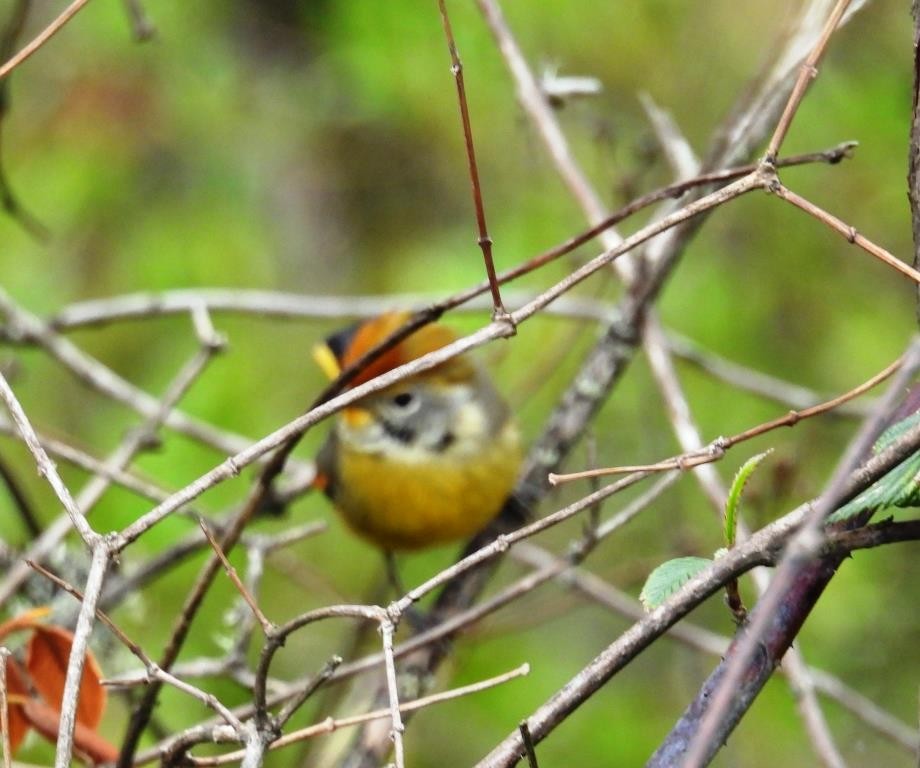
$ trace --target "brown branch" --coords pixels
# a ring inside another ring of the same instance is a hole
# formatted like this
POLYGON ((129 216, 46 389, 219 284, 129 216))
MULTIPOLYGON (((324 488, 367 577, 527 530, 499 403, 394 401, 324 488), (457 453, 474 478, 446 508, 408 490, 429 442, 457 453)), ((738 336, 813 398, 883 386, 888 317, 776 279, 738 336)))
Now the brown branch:
POLYGON ((526 720, 522 720, 519 724, 519 728, 529 768, 538 768, 538 763, 534 744, 526 720))
MULTIPOLYGON (((814 501, 803 505, 763 529, 721 557, 682 587, 678 592, 619 637, 527 719, 529 728, 536 744, 540 742, 613 676, 693 608, 723 587, 725 583, 756 566, 775 562, 785 549, 788 538, 796 533, 812 513, 814 501)), ((920 425, 907 432, 887 449, 847 476, 842 495, 843 502, 854 497, 893 468, 920 447, 920 425)), ((498 768, 515 765, 521 753, 522 745, 519 732, 515 730, 478 764, 478 768, 498 768)), ((684 765, 678 762, 681 754, 668 752, 661 766, 684 765)))
MULTIPOLYGON (((134 641, 104 612, 96 606, 94 615, 145 667, 149 678, 158 678, 184 692, 189 694, 211 708, 229 724, 242 732, 242 724, 236 716, 213 696, 181 680, 157 667, 139 644, 134 641)), ((62 578, 37 562, 26 560, 26 564, 36 572, 76 599, 79 603, 84 603, 84 593, 62 578)))
MULTIPOLYGON (((920 2, 913 0, 911 7, 913 23, 913 89, 908 151, 908 196, 910 207, 914 252, 912 263, 915 269, 920 269, 920 2)), ((920 286, 918 286, 916 311, 918 323, 920 323, 920 286)))
POLYGON ((783 416, 758 425, 733 436, 716 438, 710 445, 698 450, 684 453, 652 464, 593 469, 567 474, 550 474, 548 478, 549 482, 556 485, 576 480, 616 474, 627 474, 635 472, 662 472, 676 470, 685 470, 716 461, 722 458, 727 450, 742 442, 758 437, 777 428, 794 426, 803 420, 832 411, 836 408, 870 390, 894 374, 902 365, 904 357, 900 357, 894 362, 862 384, 830 400, 800 411, 791 411, 783 416))
POLYGON ((229 561, 204 519, 199 516, 199 525, 212 549, 219 559, 226 573, 258 621, 266 636, 270 635, 274 629, 274 623, 269 620, 262 611, 254 597, 241 581, 236 570, 229 561))
MULTIPOLYGON (((419 297, 411 296, 402 299, 398 296, 337 297, 315 296, 267 291, 210 289, 164 291, 160 293, 140 293, 76 303, 57 312, 49 321, 49 328, 64 330, 102 325, 116 321, 184 313, 202 305, 209 310, 287 318, 313 317, 374 316, 398 306, 419 303, 419 297)), ((594 239, 600 234, 657 202, 679 198, 699 187, 724 184, 750 174, 758 168, 757 164, 746 164, 724 170, 707 173, 659 188, 637 198, 604 218, 596 225, 498 275, 498 285, 505 285, 550 263, 594 239)), ((488 292, 490 283, 486 280, 446 298, 434 302, 418 311, 421 316, 416 322, 430 322, 488 292)), ((834 165, 852 156, 857 142, 841 142, 830 149, 781 158, 776 167, 785 167, 822 162, 834 165)), ((421 325, 413 325, 413 331, 421 325)))
POLYGON ((801 66, 798 78, 769 142, 765 155, 766 162, 774 164, 781 145, 790 127, 808 87, 817 75, 817 67, 835 30, 841 22, 851 0, 838 0, 825 25, 820 37, 801 66))
MULTIPOLYGON (((205 596, 221 566, 221 559, 215 554, 210 557, 187 595, 169 638, 157 664, 158 668, 169 672, 177 658, 205 596)), ((140 703, 132 714, 123 737, 117 764, 118 768, 130 768, 136 748, 151 716, 162 686, 162 681, 156 679, 145 691, 140 703)), ((258 484, 238 513, 234 516, 220 542, 220 547, 223 552, 229 551, 237 542, 261 503, 264 493, 258 484)))
POLYGON ((777 196, 809 214, 843 236, 849 243, 857 245, 871 255, 905 275, 920 286, 920 271, 905 263, 886 250, 857 232, 856 229, 802 197, 798 195, 781 184, 778 183, 770 187, 770 191, 777 196))
POLYGON ((492 251, 492 240, 488 232, 474 145, 468 103, 466 96, 462 64, 457 49, 446 6, 446 0, 437 0, 451 60, 451 71, 455 80, 469 170, 470 179, 479 235, 478 243, 482 251, 493 302, 493 318, 508 320, 509 316, 503 305, 496 275, 492 251))
MULTIPOLYGON (((530 668, 528 664, 524 664, 519 667, 503 674, 465 686, 430 695, 400 704, 399 708, 402 713, 413 712, 440 703, 483 691, 529 674, 530 668)), ((378 709, 364 714, 338 719, 329 718, 317 724, 303 728, 278 738, 269 744, 269 749, 277 749, 315 736, 328 734, 345 727, 351 727, 375 720, 384 719, 391 715, 390 709, 378 709)), ((237 762, 243 757, 243 752, 235 752, 215 757, 201 758, 191 758, 191 764, 203 768, 237 762)))
MULTIPOLYGON (((741 634, 715 674, 717 679, 699 719, 699 727, 685 746, 686 768, 697 768, 708 764, 771 675, 772 665, 764 666, 764 659, 759 649, 768 648, 768 659, 778 661, 797 634, 812 608, 835 573, 842 556, 820 557, 821 529, 829 513, 851 498, 852 475, 889 418, 904 388, 920 367, 920 340, 914 339, 905 354, 902 365, 872 417, 865 423, 840 460, 824 491, 810 512, 805 524, 788 543, 781 563, 768 589, 757 604, 745 633, 741 634), (749 669, 752 662, 757 671, 749 669)), ((863 515, 849 522, 848 527, 858 526, 869 515, 863 515)), ((873 460, 889 454, 887 450, 876 455, 873 460)))

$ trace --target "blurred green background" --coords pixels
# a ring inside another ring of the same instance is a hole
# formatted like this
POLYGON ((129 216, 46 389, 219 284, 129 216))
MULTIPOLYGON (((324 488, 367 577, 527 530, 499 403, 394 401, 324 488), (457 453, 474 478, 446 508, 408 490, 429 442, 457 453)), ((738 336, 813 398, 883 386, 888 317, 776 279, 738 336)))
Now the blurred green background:
MULTIPOLYGON (((0 216, 0 281, 16 302, 46 317, 73 302, 140 291, 203 287, 274 289, 318 295, 451 293, 482 278, 454 85, 434 1, 150 0, 144 5, 158 32, 153 42, 135 44, 122 3, 97 0, 12 76, 11 110, 3 124, 4 166, 21 201, 53 234, 40 244, 8 217, 0 216)), ((914 292, 905 280, 797 211, 759 193, 721 208, 695 239, 663 295, 660 313, 668 326, 743 364, 831 393, 846 391, 896 358, 914 329, 914 292)), ((611 209, 672 178, 637 98, 644 90, 671 113, 698 153, 770 51, 772 41, 799 4, 777 0, 685 2, 662 0, 603 3, 509 0, 503 8, 531 64, 601 79, 602 94, 566 105, 559 116, 578 158, 611 209)), ((911 24, 905 3, 874 2, 838 35, 783 149, 786 154, 823 149, 852 138, 861 142, 855 158, 835 167, 815 165, 784 172, 786 183, 909 262, 912 249, 905 182, 911 89, 911 24)), ((410 766, 465 765, 477 760, 629 625, 553 584, 469 631, 444 669, 437 687, 468 683, 530 661, 531 676, 498 689, 425 711, 409 724, 406 740, 410 766)), ((518 106, 506 68, 472 2, 449 4, 465 72, 485 200, 499 268, 509 267, 583 229, 583 219, 518 106)), ((914 725, 919 681, 914 546, 860 552, 842 568, 805 628, 800 645, 808 661, 832 672, 914 725)), ((230 345, 183 401, 183 410, 256 440, 296 416, 323 386, 308 349, 342 320, 283 321, 216 314, 230 345)), ((664 639, 618 676, 537 749, 541 766, 642 765, 715 662, 664 639)), ((323 499, 310 495, 262 531, 328 518, 330 531, 270 560, 262 595, 265 612, 278 622, 312 606, 369 600, 383 577, 377 553, 345 532, 323 499)), ((721 544, 711 508, 688 476, 629 528, 599 547, 587 567, 635 595, 654 565, 676 554, 708 555, 721 544)), ((4 348, 0 359, 29 415, 42 428, 101 457, 139 419, 89 390, 38 350, 4 348)), ((545 316, 522 326, 517 336, 482 353, 532 439, 596 333, 593 326, 545 316)), ((856 425, 829 417, 740 446, 717 467, 725 479, 751 454, 773 446, 776 452, 752 479, 744 514, 760 525, 818 492, 856 425)), ((187 316, 125 322, 68 334, 73 341, 146 391, 159 394, 197 345, 187 316)), ((639 356, 595 423, 594 435, 600 464, 643 464, 679 451, 645 361, 639 356)), ((816 765, 785 681, 772 681, 714 765, 816 765)), ((680 374, 704 436, 731 434, 785 411, 682 365, 680 374)), ((174 571, 114 614, 121 625, 155 655, 202 557, 174 571)), ((139 470, 176 489, 224 457, 167 430, 160 450, 138 460, 139 470)), ((913 765, 911 758, 830 702, 825 713, 850 765, 913 765)), ((330 624, 298 634, 272 668, 281 679, 309 673, 347 645, 350 626, 330 624)), ((182 659, 219 655, 234 627, 225 620, 235 592, 221 577, 204 605, 182 659)), ((17 442, 4 438, 0 446, 46 523, 60 511, 17 442)), ((92 515, 97 531, 121 527, 150 507, 125 491, 113 490, 92 515)), ((125 553, 126 570, 194 529, 189 519, 174 519, 159 526, 125 553)), ((207 716, 198 704, 167 690, 157 720, 168 733, 207 716)), ((450 562, 456 547, 402 558, 404 580, 414 584, 450 562)), ((204 495, 200 509, 220 515, 244 496, 251 472, 204 495)), ((270 765, 331 765, 328 739, 306 755, 297 748, 272 755, 270 765)), ((0 495, 0 537, 18 547, 29 539, 5 495, 0 495)), ((102 642, 102 667, 113 677, 137 667, 126 652, 102 642)), ((723 634, 733 625, 716 598, 692 617, 723 634)), ((36 34, 64 4, 38 1, 22 41, 36 34)), ((611 302, 618 290, 607 277, 594 277, 577 293, 611 302)), ((519 287, 536 291, 567 273, 570 261, 528 277, 519 287)), ((577 520, 539 539, 559 552, 581 529, 577 520)), ((127 710, 116 697, 103 731, 120 741, 127 710)), ((236 684, 217 680, 207 684, 228 703, 246 700, 236 684)), ((300 726, 329 715, 318 696, 294 721, 300 726)), ((450 319, 462 331, 487 322, 485 311, 450 319)), ((47 764, 51 749, 34 741, 21 758, 47 764)), ((297 454, 309 459, 326 431, 310 432, 297 454)), ((548 512, 585 490, 570 487, 545 503, 548 512)), ((87 476, 62 465, 63 477, 77 490, 87 476)), ((521 574, 521 566, 507 563, 496 584, 521 574)), ((80 562, 74 542, 57 560, 80 562)), ((576 470, 588 462, 580 449, 567 465, 576 470)), ((343 714, 366 707, 357 692, 343 714)), ((0 19, 11 13, 13 0, 1 0, 0 19)))

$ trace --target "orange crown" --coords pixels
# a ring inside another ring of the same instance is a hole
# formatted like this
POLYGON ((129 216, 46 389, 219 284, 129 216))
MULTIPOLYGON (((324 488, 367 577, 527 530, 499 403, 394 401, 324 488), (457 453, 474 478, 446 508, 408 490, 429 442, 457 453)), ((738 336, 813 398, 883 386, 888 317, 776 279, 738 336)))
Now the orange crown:
MULTIPOLYGON (((411 316, 409 312, 393 311, 362 322, 331 335, 323 342, 314 347, 313 356, 319 366, 330 379, 337 377, 341 371, 356 361, 371 349, 405 324, 411 316)), ((456 340, 456 335, 448 328, 439 324, 429 324, 419 329, 395 346, 385 352, 362 370, 351 381, 349 386, 355 386, 440 348, 456 340)), ((460 358, 455 358, 419 375, 424 376, 438 376, 452 380, 465 379, 472 375, 472 369, 469 363, 460 358)))

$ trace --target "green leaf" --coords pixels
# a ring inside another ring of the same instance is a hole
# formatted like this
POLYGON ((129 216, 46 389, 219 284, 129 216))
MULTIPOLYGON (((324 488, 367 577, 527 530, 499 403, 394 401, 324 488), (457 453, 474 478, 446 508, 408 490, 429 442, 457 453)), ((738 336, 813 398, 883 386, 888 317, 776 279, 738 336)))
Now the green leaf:
POLYGON ((650 611, 661 605, 673 594, 692 578, 713 562, 709 559, 698 557, 681 557, 664 562, 652 571, 646 581, 640 594, 639 598, 646 610, 650 611))
MULTIPOLYGON (((911 507, 920 506, 920 451, 911 455, 851 501, 841 507, 828 518, 828 522, 839 522, 866 511, 874 512, 892 507, 911 507)), ((873 449, 873 453, 878 454, 894 443, 904 434, 920 422, 920 411, 891 426, 879 437, 873 449)))
POLYGON ((772 448, 764 452, 749 458, 738 471, 735 476, 727 498, 724 519, 724 536, 727 548, 732 548, 735 543, 737 523, 737 513, 744 488, 749 478, 757 467, 773 450, 772 448))

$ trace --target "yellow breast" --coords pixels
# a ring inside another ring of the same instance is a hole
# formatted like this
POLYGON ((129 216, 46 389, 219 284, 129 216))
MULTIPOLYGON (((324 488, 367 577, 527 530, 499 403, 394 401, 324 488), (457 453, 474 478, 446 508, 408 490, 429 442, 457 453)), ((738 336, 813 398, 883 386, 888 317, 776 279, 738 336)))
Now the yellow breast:
POLYGON ((521 460, 517 429, 509 423, 479 451, 463 456, 435 454, 406 461, 390 455, 365 453, 343 445, 338 459, 339 487, 334 503, 349 525, 359 534, 378 546, 392 550, 422 548, 471 536, 497 515, 515 483, 521 460))

